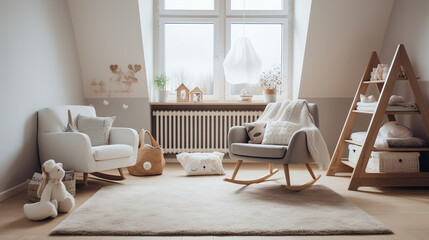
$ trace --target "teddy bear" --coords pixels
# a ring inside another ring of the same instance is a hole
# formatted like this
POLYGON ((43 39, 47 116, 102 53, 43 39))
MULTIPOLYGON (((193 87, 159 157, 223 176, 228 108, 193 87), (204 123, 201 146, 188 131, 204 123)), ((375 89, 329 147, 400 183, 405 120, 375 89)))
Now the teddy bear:
POLYGON ((65 174, 64 170, 61 163, 56 163, 52 159, 45 162, 42 166, 42 173, 43 179, 37 191, 37 196, 40 197, 40 201, 35 203, 29 204, 24 204, 24 213, 27 218, 31 220, 42 220, 49 217, 55 218, 58 214, 58 212, 67 212, 71 210, 75 205, 75 201, 72 195, 68 193, 62 180, 65 174))

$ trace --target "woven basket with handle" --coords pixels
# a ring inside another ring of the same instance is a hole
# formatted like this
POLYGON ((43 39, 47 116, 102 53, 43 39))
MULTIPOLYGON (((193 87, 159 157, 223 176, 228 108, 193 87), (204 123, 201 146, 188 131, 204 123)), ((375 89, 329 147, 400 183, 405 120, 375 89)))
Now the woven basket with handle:
POLYGON ((140 176, 158 175, 162 174, 165 164, 165 160, 163 154, 163 150, 153 137, 149 131, 143 129, 138 133, 141 134, 141 144, 138 150, 137 159, 137 163, 133 166, 128 168, 129 173, 133 175, 140 176), (150 137, 152 148, 145 146, 144 139, 145 133, 150 137))
MULTIPOLYGON (((27 193, 29 200, 33 202, 37 202, 41 200, 40 199, 37 195, 37 191, 40 184, 40 182, 34 182, 30 181, 28 184, 27 193)), ((71 179, 73 180, 63 181, 67 191, 73 196, 75 196, 76 192, 76 181, 75 179, 71 179)))

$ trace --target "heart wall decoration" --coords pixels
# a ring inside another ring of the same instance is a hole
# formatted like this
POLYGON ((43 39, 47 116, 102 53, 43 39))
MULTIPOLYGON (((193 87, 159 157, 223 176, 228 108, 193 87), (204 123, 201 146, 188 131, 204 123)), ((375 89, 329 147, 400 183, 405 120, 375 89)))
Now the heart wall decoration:
POLYGON ((117 64, 111 64, 109 67, 110 72, 114 75, 107 81, 105 80, 101 80, 97 81, 94 79, 90 82, 91 92, 97 95, 96 97, 118 97, 118 93, 120 97, 125 97, 130 94, 133 90, 133 85, 139 82, 138 78, 136 77, 136 73, 142 70, 142 65, 138 64, 128 64, 126 69, 124 70, 117 64))

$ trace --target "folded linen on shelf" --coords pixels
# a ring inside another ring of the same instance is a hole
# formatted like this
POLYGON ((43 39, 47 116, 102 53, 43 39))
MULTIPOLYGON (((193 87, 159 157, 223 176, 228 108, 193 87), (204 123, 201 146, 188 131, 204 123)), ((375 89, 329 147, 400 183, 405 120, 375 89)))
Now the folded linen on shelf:
MULTIPOLYGON (((363 144, 365 141, 367 134, 367 132, 356 132, 351 134, 351 140, 359 144, 363 144)), ((389 147, 386 140, 382 137, 381 136, 377 136, 374 146, 376 148, 387 148, 389 147)))
POLYGON ((378 103, 379 102, 368 102, 370 103, 366 102, 359 102, 358 101, 357 106, 366 107, 376 107, 378 103))
MULTIPOLYGON (((402 96, 394 95, 392 95, 389 100, 388 104, 387 111, 415 111, 419 110, 415 102, 410 101, 406 102, 402 96)), ((378 103, 376 98, 372 95, 368 96, 368 97, 362 94, 360 96, 361 101, 357 103, 357 110, 368 111, 374 111, 376 108, 378 103)))
MULTIPOLYGON (((375 149, 376 148, 416 148, 423 147, 427 144, 426 143, 423 139, 415 137, 399 138, 385 138, 379 135, 378 135, 374 144, 375 149)), ((363 145, 366 138, 367 133, 365 132, 356 132, 351 134, 351 140, 359 144, 363 145)))

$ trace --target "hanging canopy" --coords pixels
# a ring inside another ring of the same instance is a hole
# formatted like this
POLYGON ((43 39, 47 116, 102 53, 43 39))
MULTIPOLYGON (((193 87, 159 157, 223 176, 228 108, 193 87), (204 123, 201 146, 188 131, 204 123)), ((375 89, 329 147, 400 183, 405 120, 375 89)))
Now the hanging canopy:
POLYGON ((251 42, 247 37, 243 36, 235 42, 235 43, 229 51, 223 63, 224 71, 226 79, 230 84, 234 84, 247 83, 253 84, 258 82, 262 67, 262 62, 255 50, 251 42))

